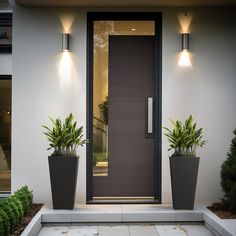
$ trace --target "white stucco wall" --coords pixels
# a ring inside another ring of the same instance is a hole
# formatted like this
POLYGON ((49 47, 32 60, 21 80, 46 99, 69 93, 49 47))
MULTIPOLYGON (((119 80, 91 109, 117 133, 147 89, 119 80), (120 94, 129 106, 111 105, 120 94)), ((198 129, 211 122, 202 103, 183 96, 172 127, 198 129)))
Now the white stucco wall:
MULTIPOLYGON (((14 10, 13 31, 14 43, 13 58, 13 111, 12 180, 13 190, 26 183, 34 192, 36 202, 50 203, 51 198, 47 157, 51 153, 46 150, 47 142, 42 134, 41 124, 48 124, 48 116, 60 116, 65 117, 69 112, 73 112, 81 125, 86 126, 86 10, 77 8, 25 8, 17 6, 14 10), (71 56, 73 76, 72 81, 62 81, 59 75, 59 65, 61 58, 61 33, 63 29, 60 18, 70 18, 69 15, 74 18, 71 30, 72 39, 71 44, 71 56)), ((236 126, 236 112, 235 108, 236 94, 235 61, 236 49, 235 45, 236 39, 236 18, 233 9, 203 9, 199 8, 191 9, 172 8, 168 9, 155 9, 163 12, 163 66, 162 70, 163 96, 163 126, 168 125, 168 118, 183 119, 190 114, 194 115, 200 126, 204 126, 205 136, 208 141, 207 146, 198 152, 201 158, 196 198, 197 203, 210 203, 218 200, 221 195, 220 186, 220 166, 226 155, 232 135, 232 131, 236 126), (180 45, 179 24, 177 15, 186 11, 193 13, 194 17, 191 26, 191 36, 190 45, 193 65, 190 69, 177 66, 180 45)), ((164 204, 171 202, 171 195, 168 156, 168 145, 163 135, 162 156, 162 196, 164 204)), ((77 194, 77 203, 85 203, 86 197, 86 155, 85 148, 80 148, 79 153, 81 157, 80 161, 77 194)))

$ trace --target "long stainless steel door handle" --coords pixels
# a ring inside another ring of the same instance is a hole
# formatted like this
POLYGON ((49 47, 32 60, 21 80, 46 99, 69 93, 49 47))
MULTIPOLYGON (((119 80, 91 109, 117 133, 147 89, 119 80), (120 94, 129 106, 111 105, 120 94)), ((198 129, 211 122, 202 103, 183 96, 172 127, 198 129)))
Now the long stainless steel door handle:
POLYGON ((147 133, 148 135, 153 134, 153 99, 152 97, 148 97, 147 100, 147 133))

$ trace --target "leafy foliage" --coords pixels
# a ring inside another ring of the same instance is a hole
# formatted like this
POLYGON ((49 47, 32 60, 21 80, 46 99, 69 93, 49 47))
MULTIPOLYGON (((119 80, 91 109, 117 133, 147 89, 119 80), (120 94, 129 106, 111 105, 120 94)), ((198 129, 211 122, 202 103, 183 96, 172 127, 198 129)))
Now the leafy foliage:
POLYGON ((22 191, 24 191, 28 198, 29 204, 31 209, 32 206, 33 200, 33 195, 32 190, 31 192, 28 188, 28 186, 24 186, 20 189, 22 189, 22 191))
POLYGON ((21 201, 15 196, 12 196, 12 200, 11 198, 12 201, 16 207, 19 214, 19 221, 20 221, 24 214, 24 212, 21 201))
POLYGON ((9 235, 10 231, 10 222, 8 217, 6 213, 1 209, 0 210, 0 235, 5 236, 9 235))
POLYGON ((0 202, 0 236, 5 236, 9 235, 9 233, 13 232, 18 223, 20 223, 21 219, 22 219, 23 215, 27 213, 32 205, 32 202, 33 196, 31 191, 29 191, 27 186, 25 186, 15 192, 12 196, 1 201, 0 202))
POLYGON ((73 117, 72 113, 70 113, 63 123, 60 118, 56 118, 55 120, 51 118, 50 119, 53 125, 51 129, 48 127, 44 125, 43 126, 46 130, 46 132, 43 132, 46 136, 49 142, 49 146, 48 150, 52 148, 54 149, 54 151, 52 155, 56 156, 57 155, 76 156, 76 150, 78 146, 82 146, 89 141, 85 139, 83 139, 83 128, 82 126, 78 128, 77 127, 77 121, 73 122, 74 117, 73 117))
POLYGON ((6 198, 5 204, 8 204, 10 208, 11 208, 14 215, 14 219, 17 225, 20 221, 20 214, 15 203, 12 199, 13 198, 8 198, 7 200, 6 198))
POLYGON ((98 105, 101 113, 102 113, 103 117, 105 123, 108 124, 108 95, 106 95, 105 98, 105 100, 101 103, 98 105))
POLYGON ((19 200, 22 206, 24 216, 28 211, 29 211, 32 205, 32 192, 29 191, 27 186, 25 186, 15 192, 14 196, 19 200))
POLYGON ((4 211, 7 215, 9 219, 10 225, 10 230, 11 228, 10 232, 12 232, 15 228, 17 224, 17 219, 15 215, 13 210, 6 200, 4 200, 0 202, 0 209, 4 211))
POLYGON ((197 124, 195 123, 192 115, 190 115, 183 124, 180 120, 175 121, 171 120, 170 120, 172 124, 173 128, 171 131, 168 127, 164 127, 165 131, 166 131, 165 135, 166 135, 170 144, 170 148, 167 150, 171 150, 174 149, 174 152, 172 156, 196 156, 196 151, 198 147, 202 147, 206 144, 206 140, 202 140, 203 136, 203 128, 197 129, 197 124))
POLYGON ((222 202, 226 208, 236 213, 236 128, 233 133, 235 135, 231 143, 229 152, 227 154, 227 158, 223 163, 221 167, 221 185, 222 189, 224 192, 224 197, 222 200, 222 202))
POLYGON ((23 192, 20 192, 16 195, 20 202, 21 202, 24 214, 24 215, 29 211, 30 207, 30 206, 27 195, 23 192))

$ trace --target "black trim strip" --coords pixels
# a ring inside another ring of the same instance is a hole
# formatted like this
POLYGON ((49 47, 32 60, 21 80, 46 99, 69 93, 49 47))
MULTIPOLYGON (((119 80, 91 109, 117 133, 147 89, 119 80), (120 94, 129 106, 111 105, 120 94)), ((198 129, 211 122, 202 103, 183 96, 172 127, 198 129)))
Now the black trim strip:
POLYGON ((0 80, 11 80, 12 79, 12 75, 0 75, 0 80))
MULTIPOLYGON (((12 13, 0 13, 0 28, 3 27, 8 27, 12 28, 12 13)), ((0 52, 3 53, 11 53, 12 51, 12 44, 8 45, 0 44, 0 52)))
POLYGON ((0 13, 0 26, 12 26, 12 13, 0 13))

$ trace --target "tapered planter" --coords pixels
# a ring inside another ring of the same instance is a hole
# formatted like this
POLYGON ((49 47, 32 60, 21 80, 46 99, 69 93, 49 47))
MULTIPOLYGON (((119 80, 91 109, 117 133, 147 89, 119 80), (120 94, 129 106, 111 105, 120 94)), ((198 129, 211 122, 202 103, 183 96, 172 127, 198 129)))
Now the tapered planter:
POLYGON ((53 206, 54 209, 73 209, 74 207, 76 190, 77 180, 79 157, 74 157, 54 156, 50 156, 48 157, 50 176, 51 186, 53 206))
POLYGON ((169 158, 170 162, 171 182, 172 188, 172 192, 173 208, 176 209, 185 209, 192 210, 194 207, 194 203, 195 195, 197 180, 199 161, 199 157, 171 157, 169 158))

